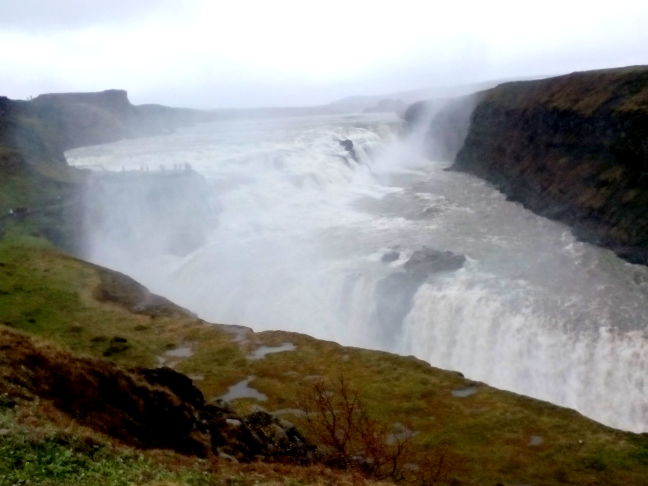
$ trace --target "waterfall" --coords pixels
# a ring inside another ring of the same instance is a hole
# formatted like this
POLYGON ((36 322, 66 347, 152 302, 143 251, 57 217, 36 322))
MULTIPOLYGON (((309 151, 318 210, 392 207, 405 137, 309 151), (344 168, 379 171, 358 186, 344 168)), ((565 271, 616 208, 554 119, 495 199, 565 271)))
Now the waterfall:
POLYGON ((402 122, 392 116, 363 115, 222 121, 179 130, 176 134, 73 150, 67 155, 72 164, 102 166, 106 172, 149 166, 192 167, 197 174, 181 193, 176 185, 159 185, 150 173, 148 190, 109 186, 86 191, 86 257, 127 273, 157 292, 213 322, 249 325, 256 330, 285 329, 353 345, 415 355, 437 366, 456 370, 475 380, 570 407, 608 425, 636 431, 648 431, 648 404, 644 382, 648 372, 648 269, 624 262, 606 250, 576 241, 565 226, 540 217, 511 202, 486 183, 468 175, 444 171, 448 163, 425 156, 449 151, 457 140, 443 141, 443 147, 430 147, 427 131, 418 129, 403 137, 402 122), (351 155, 347 140, 352 141, 357 161, 351 155), (450 264, 428 265, 440 258, 450 264), (194 236, 182 245, 187 234, 194 236))

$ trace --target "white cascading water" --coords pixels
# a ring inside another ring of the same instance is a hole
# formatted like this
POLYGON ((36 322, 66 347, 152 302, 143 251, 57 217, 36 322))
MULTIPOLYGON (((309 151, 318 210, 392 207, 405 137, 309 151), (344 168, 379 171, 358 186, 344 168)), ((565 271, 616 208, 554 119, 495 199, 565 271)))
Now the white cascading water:
POLYGON ((609 251, 576 241, 566 227, 533 214, 474 177, 442 170, 450 163, 423 158, 420 133, 399 137, 403 127, 396 117, 367 115, 224 121, 183 129, 174 134, 74 150, 67 155, 70 163, 114 170, 179 166, 188 163, 207 180, 209 200, 196 210, 192 228, 202 223, 205 237, 200 245, 182 256, 164 251, 159 239, 176 228, 186 228, 187 213, 151 214, 151 205, 137 209, 138 197, 115 197, 115 192, 91 190, 86 195, 86 204, 95 208, 86 226, 88 239, 87 258, 129 274, 151 288, 211 321, 250 325, 254 330, 282 329, 302 332, 342 343, 415 355, 439 367, 458 370, 472 379, 567 406, 612 426, 635 431, 648 431, 648 269, 621 261, 609 251), (412 254, 423 247, 467 256, 464 266, 457 270, 421 275, 404 270, 412 254), (360 161, 355 163, 338 141, 352 139, 360 161), (157 231, 150 221, 164 221, 164 231, 157 231), (204 217, 206 209, 214 212, 214 219, 204 217))

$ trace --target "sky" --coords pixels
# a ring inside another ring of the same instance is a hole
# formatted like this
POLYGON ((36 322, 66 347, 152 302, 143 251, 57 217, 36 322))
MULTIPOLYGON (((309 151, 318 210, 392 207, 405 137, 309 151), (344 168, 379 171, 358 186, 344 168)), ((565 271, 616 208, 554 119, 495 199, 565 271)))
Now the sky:
POLYGON ((455 0, 341 1, 275 0, 0 0, 0 94, 21 100, 44 92, 95 91, 112 88, 127 89, 132 103, 154 103, 201 108, 318 105, 351 95, 369 95, 477 83, 483 81, 560 74, 572 71, 648 63, 648 1, 546 0, 533 2, 501 0, 481 1, 455 0))

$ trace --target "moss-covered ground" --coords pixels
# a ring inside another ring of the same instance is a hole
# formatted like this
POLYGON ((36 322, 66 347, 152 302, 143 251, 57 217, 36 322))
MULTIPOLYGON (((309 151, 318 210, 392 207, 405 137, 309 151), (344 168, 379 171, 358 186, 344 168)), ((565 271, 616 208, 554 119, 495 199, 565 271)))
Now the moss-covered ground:
POLYGON ((236 464, 216 459, 202 460, 163 450, 141 451, 118 443, 110 438, 79 426, 47 404, 38 402, 17 406, 5 396, 0 395, 0 486, 96 486, 100 484, 106 486, 301 486, 309 485, 380 486, 385 483, 369 481, 356 475, 342 473, 320 466, 302 467, 278 464, 236 464))
MULTIPOLYGON (((443 459, 448 477, 462 484, 522 484, 545 485, 559 484, 648 485, 648 437, 610 429, 572 411, 466 380, 458 373, 436 369, 415 358, 343 346, 298 334, 278 331, 254 333, 244 328, 205 323, 188 313, 182 314, 177 308, 131 311, 125 301, 98 299, 109 271, 69 256, 19 228, 10 226, 0 244, 0 323, 37 335, 73 352, 110 359, 126 367, 168 365, 192 377, 209 400, 225 394, 232 385, 252 376, 249 385, 267 396, 266 400, 243 398, 233 400, 235 408, 245 412, 258 407, 279 412, 299 425, 303 419, 299 410, 316 381, 334 382, 341 377, 358 393, 370 414, 388 428, 403 427, 411 432, 411 463, 418 465, 443 459), (290 342, 296 349, 253 359, 251 353, 261 346, 275 346, 290 342), (467 390, 469 396, 456 396, 456 392, 467 390), (173 354, 175 348, 191 351, 173 354)), ((134 472, 147 464, 131 458, 134 472)), ((59 447, 46 441, 46 448, 59 447)))

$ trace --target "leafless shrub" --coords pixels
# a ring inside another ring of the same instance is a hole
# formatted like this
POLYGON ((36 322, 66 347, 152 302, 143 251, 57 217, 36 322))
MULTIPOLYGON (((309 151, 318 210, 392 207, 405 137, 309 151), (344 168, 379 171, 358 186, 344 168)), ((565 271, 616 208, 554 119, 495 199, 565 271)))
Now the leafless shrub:
POLYGON ((300 401, 300 407, 304 412, 302 428, 311 441, 317 445, 321 461, 332 467, 356 471, 374 479, 401 482, 418 486, 444 486, 458 484, 452 474, 458 470, 459 462, 458 457, 441 446, 423 452, 414 450, 412 446, 413 432, 404 426, 397 432, 371 416, 358 393, 343 376, 339 376, 336 381, 328 382, 323 380, 317 381, 306 387, 300 401))

